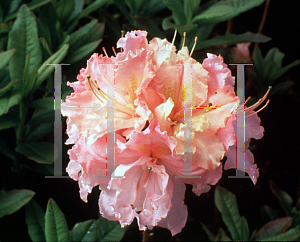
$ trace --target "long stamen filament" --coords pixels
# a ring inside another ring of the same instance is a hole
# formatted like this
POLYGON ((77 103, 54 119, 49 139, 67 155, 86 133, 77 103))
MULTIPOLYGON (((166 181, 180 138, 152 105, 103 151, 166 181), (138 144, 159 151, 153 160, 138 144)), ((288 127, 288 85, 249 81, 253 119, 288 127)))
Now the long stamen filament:
POLYGON ((183 32, 183 42, 181 50, 185 45, 186 35, 186 32, 183 32))
POLYGON ((198 37, 196 35, 195 40, 195 41, 191 51, 190 55, 191 57, 195 49, 198 37))
MULTIPOLYGON (((131 205, 132 208, 134 208, 134 206, 137 201, 142 185, 142 182, 141 182, 140 181, 139 185, 135 200, 134 201, 131 205)), ((145 178, 147 174, 146 170, 144 170, 141 180, 142 181, 145 179, 145 178)))
POLYGON ((177 29, 176 27, 175 31, 172 42, 171 47, 169 58, 171 58, 171 56, 173 48, 175 41, 175 40, 177 33, 177 29))
POLYGON ((249 115, 248 115, 244 117, 248 117, 254 115, 256 113, 260 112, 261 111, 269 104, 270 100, 267 100, 266 104, 261 108, 257 111, 249 115))
POLYGON ((91 88, 94 94, 100 102, 104 103, 103 99, 107 101, 114 102, 115 107, 114 110, 121 112, 125 114, 134 116, 135 115, 135 111, 121 103, 117 101, 113 98, 111 97, 101 90, 96 81, 92 82, 90 76, 87 76, 88 81, 91 88))

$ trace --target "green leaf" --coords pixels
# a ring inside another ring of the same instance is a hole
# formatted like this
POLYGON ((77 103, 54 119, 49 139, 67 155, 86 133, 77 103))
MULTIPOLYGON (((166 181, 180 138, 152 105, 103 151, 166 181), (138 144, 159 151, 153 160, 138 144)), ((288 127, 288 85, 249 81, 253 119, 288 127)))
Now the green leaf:
POLYGON ((270 187, 272 192, 279 200, 281 206, 285 211, 288 216, 292 215, 291 212, 292 206, 292 202, 293 202, 291 197, 285 192, 280 189, 279 188, 275 183, 274 181, 270 181, 270 187))
POLYGON ((13 49, 0 53, 0 69, 1 69, 7 64, 14 53, 15 51, 15 49, 13 49))
POLYGON ((74 228, 70 232, 71 237, 73 242, 82 241, 96 241, 97 237, 96 232, 96 225, 95 220, 89 220, 87 221, 75 224, 74 228))
POLYGON ((54 110, 54 97, 44 97, 46 98, 42 98, 32 101, 29 106, 32 108, 42 109, 53 110, 54 110))
POLYGON ((201 221, 202 227, 203 229, 210 240, 210 241, 214 241, 215 237, 216 236, 212 233, 211 232, 201 221))
MULTIPOLYGON (((33 10, 46 4, 52 1, 50 0, 35 0, 27 4, 27 7, 31 10, 33 10)), ((11 20, 17 16, 17 12, 16 12, 12 14, 11 14, 5 18, 4 22, 7 22, 11 20)))
POLYGON ((150 1, 146 0, 142 1, 138 0, 134 1, 128 0, 126 2, 127 6, 129 6, 129 3, 135 3, 139 4, 139 6, 135 12, 131 11, 129 12, 133 15, 137 17, 138 16, 142 16, 147 18, 151 18, 156 14, 166 8, 166 6, 164 2, 160 0, 152 0, 150 1))
MULTIPOLYGON (((72 52, 72 50, 76 50, 84 44, 91 41, 89 41, 89 37, 93 35, 92 30, 96 25, 97 24, 97 20, 96 19, 91 21, 90 22, 79 29, 71 34, 70 35, 70 52, 72 52)), ((101 29, 102 27, 104 32, 104 25, 101 25, 101 29)))
POLYGON ((244 228, 246 227, 245 223, 245 219, 241 217, 239 213, 235 195, 228 191, 224 188, 217 186, 215 190, 215 204, 222 216, 222 218, 228 229, 234 241, 235 240, 245 240, 245 235, 244 228))
POLYGON ((153 38, 155 37, 164 38, 165 36, 164 34, 158 27, 155 23, 155 22, 148 18, 142 17, 138 17, 134 18, 135 21, 137 26, 148 31, 149 35, 153 37, 153 38))
POLYGON ((36 161, 37 163, 48 164, 52 164, 54 160, 54 145, 53 143, 43 142, 30 142, 28 143, 19 144, 15 150, 20 153, 24 155, 30 159, 36 161))
POLYGON ((97 229, 97 237, 98 241, 120 241, 122 238, 127 229, 128 228, 121 228, 120 223, 117 221, 111 221, 104 218, 100 216, 100 218, 96 221, 97 229))
POLYGON ((85 57, 89 56, 97 47, 101 41, 102 40, 97 40, 99 41, 95 41, 82 46, 73 54, 69 57, 69 55, 66 61, 66 62, 72 64, 84 58, 85 57))
POLYGON ((298 228, 292 228, 287 231, 281 234, 277 235, 267 238, 259 240, 260 241, 296 241, 300 236, 300 229, 298 228))
POLYGON ((124 1, 122 0, 114 0, 115 4, 120 10, 123 15, 128 21, 132 26, 134 23, 134 22, 130 14, 127 9, 124 1))
POLYGON ((221 0, 216 3, 209 8, 193 18, 192 22, 197 23, 201 25, 214 24, 231 19, 239 15, 240 14, 260 5, 265 1, 263 0, 221 0))
POLYGON ((259 241, 263 239, 267 239, 269 237, 274 236, 280 234, 284 232, 291 226, 292 222, 292 218, 290 217, 283 217, 285 218, 280 218, 269 222, 267 223, 256 233, 255 238, 256 241, 259 241))
POLYGON ((195 12, 196 14, 198 11, 201 0, 185 0, 184 9, 187 24, 191 23, 192 18, 195 12))
POLYGON ((256 42, 261 42, 263 43, 268 41, 272 39, 268 37, 260 34, 255 34, 250 32, 246 32, 246 33, 238 35, 234 34, 228 34, 210 39, 209 40, 205 40, 197 44, 195 49, 197 50, 200 49, 213 46, 226 45, 234 45, 239 43, 256 42))
POLYGON ((34 14, 30 11, 26 5, 22 5, 18 13, 17 18, 9 34, 8 45, 8 49, 15 49, 16 51, 12 57, 9 63, 10 76, 12 80, 21 79, 23 75, 23 71, 25 66, 25 62, 27 54, 30 54, 31 56, 29 67, 30 73, 35 67, 37 70, 41 63, 42 59, 42 53, 39 42, 38 36, 37 27, 34 14))
POLYGON ((38 203, 33 200, 31 200, 25 207, 25 220, 28 228, 28 232, 32 241, 35 242, 45 241, 45 214, 41 207, 38 204, 38 203))
POLYGON ((274 48, 270 49, 264 59, 264 62, 267 63, 271 61, 274 61, 276 63, 276 67, 279 68, 283 67, 282 66, 282 61, 284 57, 284 53, 279 51, 279 49, 277 48, 274 48))
POLYGON ((18 210, 30 201, 35 194, 33 191, 25 189, 19 190, 15 189, 10 191, 0 190, 0 218, 6 215, 10 215, 18 210))
POLYGON ((19 122, 20 122, 20 118, 16 116, 9 113, 1 116, 0 117, 0 130, 18 126, 19 122))
POLYGON ((96 11, 97 10, 105 4, 111 0, 97 0, 95 1, 86 8, 78 15, 78 19, 80 19, 87 16, 92 12, 96 11))
POLYGON ((74 10, 75 5, 74 0, 60 0, 57 8, 56 11, 61 22, 61 23, 65 23, 71 15, 74 10))
POLYGON ((41 123, 37 125, 30 125, 26 131, 26 134, 23 136, 25 137, 24 142, 28 142, 37 141, 41 138, 50 133, 54 131, 54 122, 49 122, 51 123, 41 123))
POLYGON ((19 80, 10 81, 9 78, 6 82, 6 80, 2 80, 2 81, 0 85, 0 96, 4 95, 7 91, 8 91, 17 83, 18 83, 19 80), (10 82, 7 82, 8 81, 10 82))
POLYGON ((219 228, 219 231, 217 235, 214 240, 215 241, 231 241, 231 239, 227 236, 222 228, 219 228))
POLYGON ((39 38, 42 48, 43 54, 43 55, 45 58, 49 58, 52 54, 52 53, 48 44, 47 40, 43 37, 39 38))
POLYGON ((253 56, 254 68, 258 75, 258 76, 262 77, 264 74, 264 70, 265 66, 263 57, 261 52, 259 48, 257 48, 259 47, 255 48, 253 52, 253 56))
POLYGON ((168 8, 172 11, 172 15, 174 20, 176 24, 182 25, 186 25, 187 23, 186 17, 184 11, 184 2, 181 0, 163 0, 167 7, 168 8))
POLYGON ((0 116, 8 112, 9 108, 15 105, 19 104, 19 103, 21 99, 21 95, 19 91, 11 91, 4 94, 4 95, 0 97, 0 116))
POLYGON ((52 73, 55 68, 55 66, 53 65, 46 65, 49 64, 59 64, 63 59, 66 55, 68 51, 69 46, 70 45, 66 44, 65 45, 51 56, 42 64, 38 70, 38 76, 37 83, 37 87, 52 73))
POLYGON ((46 211, 45 220, 45 231, 46 241, 52 242, 53 241, 70 241, 69 236, 69 232, 67 222, 64 215, 55 202, 51 197, 48 202, 46 211))
POLYGON ((282 68, 278 71, 278 75, 277 78, 278 78, 288 71, 295 66, 299 65, 300 64, 300 60, 297 60, 293 62, 283 68, 282 68))

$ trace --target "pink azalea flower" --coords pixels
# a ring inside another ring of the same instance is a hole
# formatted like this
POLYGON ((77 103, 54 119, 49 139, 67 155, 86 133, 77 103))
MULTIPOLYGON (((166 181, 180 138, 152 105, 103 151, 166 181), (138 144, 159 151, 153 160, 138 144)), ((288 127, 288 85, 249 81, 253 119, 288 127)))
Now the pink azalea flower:
POLYGON ((72 131, 77 132, 84 137, 88 145, 92 144, 99 138, 106 134, 107 122, 107 111, 106 106, 110 97, 107 94, 107 81, 106 64, 118 64, 114 77, 115 85, 115 101, 114 99, 115 113, 114 126, 116 131, 129 138, 133 130, 142 130, 151 113, 146 105, 141 104, 138 97, 142 88, 149 82, 154 75, 153 65, 150 60, 152 52, 145 49, 146 37, 146 32, 140 31, 135 31, 128 34, 118 42, 118 47, 122 47, 124 51, 115 57, 108 58, 107 56, 93 54, 87 62, 87 69, 82 69, 77 77, 78 82, 67 84, 74 88, 74 93, 67 97, 66 102, 62 104, 62 114, 68 117, 67 123, 68 127, 67 131, 70 137, 69 143, 74 142, 76 140, 72 131))
MULTIPOLYGON (((187 208, 184 202, 185 184, 192 184, 194 193, 198 196, 210 190, 210 185, 216 184, 222 175, 222 159, 226 155, 225 169, 235 168, 235 144, 236 138, 234 127, 236 120, 235 110, 240 102, 234 91, 234 78, 221 57, 209 53, 202 65, 191 57, 186 46, 177 52, 169 41, 156 38, 148 43, 145 31, 131 31, 116 43, 123 51, 112 57, 93 54, 87 62, 87 69, 81 69, 77 82, 67 84, 75 90, 62 106, 62 114, 68 117, 67 122, 68 144, 75 144, 69 152, 70 160, 67 171, 74 180, 78 180, 81 199, 87 202, 87 196, 97 184, 102 191, 99 200, 100 213, 107 219, 119 221, 122 227, 128 225, 136 218, 141 231, 158 225, 169 229, 173 235, 181 231, 187 221, 187 208), (117 64, 114 74, 115 85, 114 114, 114 127, 116 132, 115 153, 115 175, 125 178, 99 178, 106 176, 107 156, 107 104, 111 98, 107 94, 107 71, 105 64, 117 64), (184 102, 185 98, 191 98, 194 108, 192 112, 192 146, 193 156, 192 175, 202 178, 177 178, 184 175, 184 102), (192 83, 184 84, 184 79, 186 72, 185 63, 192 63, 192 83)), ((263 131, 258 116, 252 111, 266 98, 266 94, 263 99, 247 110, 246 129, 246 141, 247 149, 251 138, 261 139, 263 131)), ((246 170, 255 184, 258 175, 258 171, 251 152, 246 150, 246 170)))
POLYGON ((160 123, 161 130, 166 132, 172 139, 176 141, 176 154, 184 154, 184 97, 190 96, 194 107, 200 107, 192 110, 193 146, 193 162, 203 168, 212 170, 218 167, 226 151, 220 138, 217 134, 218 130, 225 127, 226 121, 232 114, 238 103, 238 99, 233 91, 234 79, 231 75, 231 73, 221 58, 208 53, 208 58, 204 60, 203 65, 191 58, 188 54, 186 46, 176 54, 174 49, 170 55, 171 44, 154 38, 150 43, 150 47, 158 52, 163 52, 162 57, 157 57, 153 62, 157 69, 154 77, 149 84, 149 87, 144 89, 142 96, 144 101, 160 123), (192 75, 193 83, 188 85, 184 86, 184 70, 183 61, 186 63, 193 63, 192 68, 192 75), (168 56, 164 53, 168 51, 168 56), (207 107, 212 104, 212 108, 207 107))

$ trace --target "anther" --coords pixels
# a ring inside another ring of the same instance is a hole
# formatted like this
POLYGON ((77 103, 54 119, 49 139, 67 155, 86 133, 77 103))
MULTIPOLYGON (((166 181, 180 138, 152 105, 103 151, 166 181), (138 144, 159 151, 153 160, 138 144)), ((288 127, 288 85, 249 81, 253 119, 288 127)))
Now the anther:
POLYGON ((193 47, 191 51, 190 55, 191 57, 196 46, 197 41, 197 37, 196 35, 195 40, 193 47))

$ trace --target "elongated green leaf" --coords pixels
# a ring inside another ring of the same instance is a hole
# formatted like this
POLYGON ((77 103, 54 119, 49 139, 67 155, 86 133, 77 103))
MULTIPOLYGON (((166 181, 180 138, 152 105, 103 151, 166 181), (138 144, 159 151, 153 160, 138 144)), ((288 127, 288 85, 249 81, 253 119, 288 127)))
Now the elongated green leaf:
POLYGON ((25 220, 28 228, 28 232, 32 241, 34 242, 38 242, 45 241, 45 214, 41 207, 38 204, 38 203, 33 200, 31 200, 25 207, 25 220))
POLYGON ((0 69, 4 67, 8 62, 14 53, 15 51, 15 49, 13 49, 0 53, 0 69))
POLYGON ((97 23, 97 20, 93 20, 87 24, 71 34, 70 37, 70 51, 74 49, 75 50, 88 42, 89 42, 89 35, 90 37, 93 33, 90 32, 97 23))
MULTIPOLYGON (((46 4, 50 2, 52 0, 35 0, 31 2, 27 5, 30 10, 33 10, 46 4)), ((11 14, 5 18, 4 22, 8 22, 9 21, 17 16, 17 12, 16 12, 12 14, 11 14)))
POLYGON ((300 60, 297 60, 284 67, 279 70, 277 78, 278 78, 288 71, 295 66, 296 66, 300 64, 300 60))
POLYGON ((93 12, 97 10, 105 4, 111 0, 97 0, 91 4, 86 8, 78 15, 78 19, 80 19, 87 16, 92 12, 93 12))
POLYGON ((98 242, 99 241, 120 241, 126 231, 127 227, 121 228, 120 223, 117 221, 111 221, 104 218, 100 216, 100 218, 96 221, 97 227, 98 242))
POLYGON ((21 79, 23 75, 23 71, 25 66, 25 61, 27 54, 30 54, 31 56, 29 67, 29 73, 34 68, 38 69, 41 63, 42 59, 42 53, 39 42, 36 23, 34 14, 30 11, 26 5, 22 5, 18 13, 17 18, 9 34, 8 45, 8 49, 15 49, 16 51, 12 57, 9 63, 10 76, 12 80, 21 79))
POLYGON ((0 97, 0 115, 1 115, 8 112, 9 108, 13 106, 18 104, 19 103, 21 99, 21 95, 19 91, 10 91, 4 94, 4 95, 0 97))
POLYGON ((35 108, 41 109, 54 110, 54 97, 47 97, 39 99, 33 101, 33 102, 30 103, 30 107, 35 108))
POLYGON ((134 19, 138 27, 140 27, 142 29, 146 29, 148 32, 150 36, 155 37, 164 38, 164 34, 152 20, 148 18, 142 17, 136 17, 134 19))
POLYGON ((269 237, 274 236, 276 235, 284 232, 291 226, 292 222, 292 218, 290 217, 283 217, 285 218, 280 218, 269 222, 262 227, 257 233, 255 236, 255 240, 259 241, 260 240, 265 239, 269 237))
POLYGON ((272 192, 279 200, 280 204, 285 211, 288 216, 293 215, 291 214, 292 204, 292 199, 289 194, 288 194, 280 189, 279 188, 275 183, 274 181, 270 181, 270 187, 272 192))
POLYGON ((130 11, 131 14, 135 16, 141 16, 149 18, 151 18, 156 14, 166 8, 166 6, 164 2, 160 0, 153 0, 149 1, 147 0, 139 1, 141 0, 133 1, 130 0, 126 1, 127 6, 130 6, 127 4, 134 2, 138 4, 140 4, 139 5, 136 10, 136 12, 130 11))
POLYGON ((196 14, 198 11, 201 0, 185 0, 184 8, 184 12, 186 17, 187 24, 191 23, 192 18, 195 12, 196 14))
POLYGON ((273 48, 269 50, 264 59, 265 64, 266 63, 272 61, 274 61, 276 64, 277 68, 281 68, 282 66, 282 61, 284 57, 284 53, 279 51, 279 49, 277 48, 273 48))
POLYGON ((260 34, 255 34, 250 32, 246 32, 246 33, 238 35, 234 34, 228 34, 221 36, 213 38, 214 39, 205 40, 196 45, 196 50, 212 46, 227 45, 234 45, 239 43, 256 42, 261 42, 263 43, 268 41, 272 39, 268 37, 260 34))
POLYGON ((7 114, 0 116, 0 130, 5 129, 7 129, 11 127, 15 127, 19 124, 20 120, 19 117, 12 115, 8 113, 9 114, 7 114))
POLYGON ((66 44, 65 45, 51 56, 42 64, 38 70, 38 74, 37 87, 52 73, 55 67, 54 65, 46 65, 49 64, 59 64, 63 59, 66 56, 69 46, 70 45, 66 44))
POLYGON ((29 143, 25 143, 21 144, 16 147, 16 151, 26 156, 30 159, 36 161, 37 163, 48 164, 52 164, 54 160, 54 147, 53 143, 43 142, 31 142, 29 143))
POLYGON ((216 3, 206 10, 198 15, 194 18, 193 18, 192 22, 197 23, 203 25, 212 24, 216 24, 218 23, 235 17, 242 13, 251 9, 258 6, 264 2, 264 0, 221 0, 216 3))
POLYGON ((76 242, 79 241, 79 242, 84 241, 96 241, 97 237, 96 230, 96 225, 95 220, 89 220, 87 221, 75 224, 74 228, 70 232, 71 237, 72 241, 76 242))
POLYGON ((214 240, 215 241, 231 241, 231 239, 227 236, 222 228, 219 228, 219 231, 217 235, 214 240))
POLYGON ((15 212, 25 205, 25 204, 29 202, 35 194, 35 192, 25 189, 19 190, 15 189, 10 191, 0 190, 0 218, 6 215, 9 215, 15 212))
POLYGON ((281 234, 276 235, 268 238, 258 240, 261 241, 296 241, 300 236, 300 229, 298 228, 292 228, 287 231, 281 234))
POLYGON ((74 0, 60 0, 57 8, 56 11, 61 22, 61 23, 65 23, 67 20, 71 15, 74 10, 75 4, 74 0))
POLYGON ((215 190, 215 204, 222 216, 222 218, 228 229, 231 235, 233 240, 244 240, 243 232, 244 222, 242 218, 239 213, 235 195, 223 188, 219 186, 217 186, 215 190))
POLYGON ((46 240, 47 242, 60 241, 70 241, 69 236, 69 232, 67 222, 64 215, 57 205, 54 200, 50 198, 48 202, 47 207, 45 218, 45 232, 46 240))
POLYGON ((84 58, 85 57, 89 56, 97 47, 101 41, 102 40, 97 40, 99 41, 95 41, 82 46, 75 52, 72 53, 70 57, 69 55, 66 61, 68 63, 72 64, 84 58))
POLYGON ((7 80, 2 80, 1 84, 0 85, 0 96, 4 95, 7 91, 9 91, 17 82, 18 84, 18 80, 10 81, 9 80, 5 81, 7 80), (6 82, 8 81, 9 81, 8 83, 6 82))
POLYGON ((180 0, 163 0, 167 7, 168 8, 172 11, 172 15, 174 20, 176 24, 182 25, 186 25, 187 23, 186 17, 184 11, 184 2, 180 0))
POLYGON ((42 123, 37 125, 31 125, 28 130, 30 130, 23 136, 25 137, 24 142, 30 142, 37 141, 41 138, 48 134, 49 134, 54 131, 54 122, 49 122, 51 123, 42 123))

